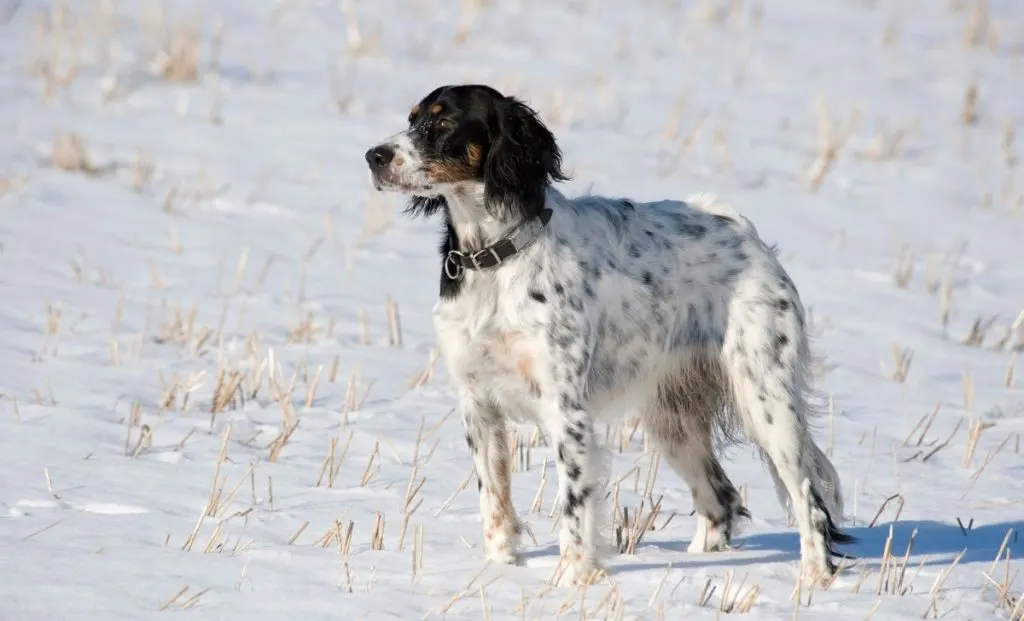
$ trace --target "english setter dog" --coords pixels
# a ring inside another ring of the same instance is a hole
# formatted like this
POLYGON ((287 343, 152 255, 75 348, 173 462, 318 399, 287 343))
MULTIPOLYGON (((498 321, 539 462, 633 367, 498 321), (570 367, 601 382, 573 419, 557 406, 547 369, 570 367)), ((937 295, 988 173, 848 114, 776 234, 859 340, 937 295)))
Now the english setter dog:
POLYGON ((795 285, 749 220, 710 194, 649 203, 595 196, 567 198, 551 185, 566 178, 554 137, 527 104, 481 84, 438 87, 410 110, 407 129, 365 152, 374 188, 410 195, 409 213, 423 216, 440 215, 444 222, 440 253, 440 295, 432 314, 442 356, 455 383, 467 441, 477 473, 486 558, 499 562, 516 563, 521 528, 510 495, 510 450, 505 420, 524 417, 538 422, 555 451, 561 516, 560 551, 564 563, 563 584, 592 579, 599 568, 599 484, 603 464, 595 437, 595 420, 632 410, 638 412, 655 447, 690 488, 699 523, 689 552, 726 550, 739 519, 750 515, 715 454, 716 440, 732 439, 741 431, 758 446, 783 506, 788 503, 799 529, 802 572, 813 581, 835 573, 833 544, 853 542, 833 521, 842 518, 842 500, 837 472, 809 433, 810 400, 809 351, 805 314, 795 285))

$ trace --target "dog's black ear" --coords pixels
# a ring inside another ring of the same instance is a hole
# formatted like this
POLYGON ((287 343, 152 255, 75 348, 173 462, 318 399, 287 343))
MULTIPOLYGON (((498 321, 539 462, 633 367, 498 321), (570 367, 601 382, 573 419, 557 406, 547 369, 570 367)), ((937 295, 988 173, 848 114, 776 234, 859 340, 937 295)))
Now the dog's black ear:
POLYGON ((485 196, 489 208, 494 209, 519 211, 505 215, 525 217, 535 216, 543 209, 545 198, 545 189, 550 183, 567 179, 561 168, 561 153, 552 133, 539 119, 537 113, 524 103, 512 97, 504 97, 496 105, 490 125, 491 142, 484 168, 485 196))

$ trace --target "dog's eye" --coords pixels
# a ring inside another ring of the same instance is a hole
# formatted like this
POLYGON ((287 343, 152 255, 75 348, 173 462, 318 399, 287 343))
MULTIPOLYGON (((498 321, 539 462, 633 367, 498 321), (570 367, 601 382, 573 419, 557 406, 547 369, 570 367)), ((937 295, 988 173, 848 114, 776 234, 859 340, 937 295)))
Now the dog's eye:
POLYGON ((455 123, 452 119, 446 118, 440 118, 437 122, 438 127, 443 130, 449 130, 455 127, 455 123))

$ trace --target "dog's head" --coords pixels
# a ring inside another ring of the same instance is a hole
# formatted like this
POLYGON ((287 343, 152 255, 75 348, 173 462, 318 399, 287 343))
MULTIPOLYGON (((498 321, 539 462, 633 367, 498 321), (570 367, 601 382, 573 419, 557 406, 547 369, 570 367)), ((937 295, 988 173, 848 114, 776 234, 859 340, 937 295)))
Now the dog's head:
POLYGON ((378 190, 399 192, 412 197, 409 211, 417 215, 428 215, 445 206, 445 195, 482 189, 486 208, 495 217, 535 216, 543 207, 545 187, 553 181, 567 179, 561 169, 561 154, 553 136, 530 107, 515 98, 504 96, 493 88, 481 84, 438 87, 412 108, 408 118, 409 128, 365 152, 373 184, 378 190))

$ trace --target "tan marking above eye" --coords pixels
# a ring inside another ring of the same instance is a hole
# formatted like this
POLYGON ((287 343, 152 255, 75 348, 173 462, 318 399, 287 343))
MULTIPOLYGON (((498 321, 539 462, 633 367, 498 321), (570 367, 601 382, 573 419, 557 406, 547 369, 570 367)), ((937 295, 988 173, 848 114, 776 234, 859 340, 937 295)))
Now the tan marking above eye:
POLYGON ((441 104, 435 104, 431 107, 430 112, 435 115, 442 113, 443 107, 441 104))

